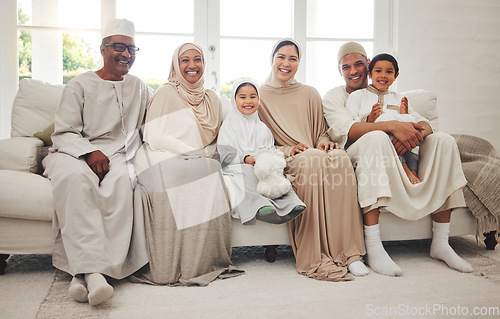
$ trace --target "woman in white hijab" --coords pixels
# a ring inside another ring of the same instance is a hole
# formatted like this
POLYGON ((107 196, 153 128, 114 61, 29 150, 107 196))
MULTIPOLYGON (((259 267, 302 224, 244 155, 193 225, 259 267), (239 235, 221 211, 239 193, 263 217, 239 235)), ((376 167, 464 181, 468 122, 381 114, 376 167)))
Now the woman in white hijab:
MULTIPOLYGON (((133 160, 138 176, 137 192, 141 196, 144 209, 149 261, 149 269, 134 278, 139 281, 154 284, 183 285, 206 285, 215 279, 237 275, 230 261, 231 251, 231 223, 230 208, 223 184, 221 166, 213 157, 221 121, 221 104, 215 93, 203 87, 205 63, 202 49, 195 44, 185 43, 175 50, 168 82, 156 92, 147 111, 144 133, 144 145, 133 160)), ((136 197, 136 202, 142 201, 136 197)))
POLYGON ((256 219, 271 223, 279 224, 287 222, 298 216, 305 208, 304 203, 300 200, 292 189, 280 197, 273 200, 263 196, 257 192, 258 179, 254 173, 255 156, 260 148, 274 149, 274 139, 268 127, 260 121, 258 114, 259 96, 257 85, 250 80, 240 80, 234 84, 231 99, 232 106, 220 130, 217 147, 222 165, 224 175, 228 176, 233 190, 232 207, 232 217, 240 219, 243 224, 254 224, 256 219))

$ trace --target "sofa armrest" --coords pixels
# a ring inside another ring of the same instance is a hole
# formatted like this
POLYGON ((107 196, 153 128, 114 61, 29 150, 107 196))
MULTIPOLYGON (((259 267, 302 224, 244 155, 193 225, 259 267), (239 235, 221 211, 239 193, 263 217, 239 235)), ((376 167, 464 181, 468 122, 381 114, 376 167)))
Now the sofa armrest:
POLYGON ((0 169, 12 170, 31 173, 41 174, 43 170, 41 163, 42 158, 41 151, 45 144, 40 139, 33 137, 13 137, 6 139, 0 140, 0 169))

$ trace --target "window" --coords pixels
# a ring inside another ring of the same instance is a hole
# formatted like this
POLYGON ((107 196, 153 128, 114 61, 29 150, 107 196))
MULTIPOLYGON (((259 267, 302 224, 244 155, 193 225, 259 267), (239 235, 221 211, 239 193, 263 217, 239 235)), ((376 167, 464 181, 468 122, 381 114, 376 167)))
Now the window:
POLYGON ((89 0, 82 6, 80 1, 74 0, 59 1, 55 0, 18 0, 18 39, 19 61, 19 78, 31 77, 54 83, 65 83, 71 78, 89 69, 96 69, 102 64, 99 52, 100 34, 100 0, 89 0))
POLYGON ((373 50, 374 34, 374 0, 360 0, 340 1, 318 0, 307 0, 306 48, 307 52, 306 61, 306 82, 314 87, 323 95, 328 89, 343 84, 343 80, 338 71, 337 56, 338 50, 343 43, 350 41, 355 41, 363 45, 369 56, 373 50))
MULTIPOLYGON (((339 46, 344 42, 353 40, 362 43, 371 55, 376 37, 374 30, 376 11, 374 0, 333 1, 329 0, 189 0, 180 2, 176 0, 143 0, 139 3, 134 0, 87 0, 84 4, 76 0, 18 0, 18 21, 19 77, 31 77, 53 83, 65 83, 72 77, 85 71, 98 69, 102 64, 99 50, 101 23, 113 17, 131 19, 136 25, 136 45, 141 48, 132 70, 133 74, 140 76, 154 90, 168 80, 173 50, 182 42, 196 42, 202 46, 207 57, 206 86, 226 94, 230 94, 233 82, 242 77, 249 77, 262 84, 271 72, 271 48, 277 40, 284 37, 293 37, 301 46, 303 56, 297 79, 313 86, 323 95, 327 89, 342 83, 337 67, 336 57, 339 46)), ((376 4, 385 3, 392 0, 379 0, 376 4)))
POLYGON ((240 78, 251 78, 259 84, 264 83, 271 70, 271 50, 277 40, 284 37, 292 37, 293 29, 293 0, 277 0, 273 1, 263 0, 248 1, 244 0, 220 0, 220 7, 220 87, 221 93, 230 96, 233 82, 240 78))
POLYGON ((134 22, 136 30, 136 44, 141 50, 138 54, 132 69, 132 73, 141 77, 149 86, 154 91, 160 86, 167 81, 170 70, 173 52, 182 43, 194 41, 194 0, 185 0, 181 1, 175 0, 140 0, 140 6, 136 0, 116 0, 117 18, 125 18, 134 22))

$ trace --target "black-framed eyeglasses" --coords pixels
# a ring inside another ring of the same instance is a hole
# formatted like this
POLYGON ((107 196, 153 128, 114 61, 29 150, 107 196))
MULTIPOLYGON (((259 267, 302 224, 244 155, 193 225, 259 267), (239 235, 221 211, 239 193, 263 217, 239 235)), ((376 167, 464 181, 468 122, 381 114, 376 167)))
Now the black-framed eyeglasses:
POLYGON ((126 48, 128 51, 131 55, 135 55, 137 51, 141 50, 137 47, 133 45, 128 45, 121 43, 110 43, 108 44, 104 44, 105 48, 106 47, 114 46, 113 47, 116 52, 124 52, 126 48))

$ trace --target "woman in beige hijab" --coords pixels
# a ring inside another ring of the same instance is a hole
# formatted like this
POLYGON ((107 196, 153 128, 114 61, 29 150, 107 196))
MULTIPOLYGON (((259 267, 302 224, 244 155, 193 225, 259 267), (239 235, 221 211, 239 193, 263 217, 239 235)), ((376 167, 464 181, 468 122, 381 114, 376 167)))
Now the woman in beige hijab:
POLYGON ((174 52, 168 83, 159 88, 148 107, 144 132, 144 144, 134 159, 134 165, 137 173, 138 187, 145 213, 145 222, 149 259, 149 269, 134 278, 143 282, 155 284, 184 285, 206 285, 215 279, 239 274, 233 268, 230 260, 231 252, 231 220, 229 203, 224 188, 220 163, 212 157, 215 151, 217 135, 221 124, 221 104, 215 93, 203 87, 205 63, 202 49, 195 44, 187 43, 178 47, 174 52))
POLYGON ((282 39, 275 45, 272 55, 272 71, 265 84, 260 88, 261 96, 261 109, 259 114, 262 120, 272 131, 276 144, 284 153, 288 163, 285 171, 299 197, 308 206, 303 214, 290 222, 289 227, 292 246, 296 259, 297 272, 315 279, 331 281, 344 281, 353 279, 352 275, 359 276, 368 274, 368 270, 361 260, 365 252, 362 229, 362 217, 358 205, 356 179, 350 159, 343 150, 330 140, 327 134, 327 128, 323 115, 322 100, 319 94, 314 88, 297 82, 294 77, 297 71, 301 55, 300 49, 297 43, 290 39, 282 39))

